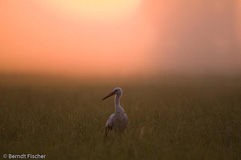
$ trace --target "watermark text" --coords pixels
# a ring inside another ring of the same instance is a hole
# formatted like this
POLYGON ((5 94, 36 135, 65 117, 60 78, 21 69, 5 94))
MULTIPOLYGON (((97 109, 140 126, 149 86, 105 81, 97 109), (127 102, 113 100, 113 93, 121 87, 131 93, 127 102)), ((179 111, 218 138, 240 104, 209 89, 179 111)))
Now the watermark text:
POLYGON ((3 154, 3 158, 6 159, 45 159, 46 157, 46 155, 40 154, 3 154))

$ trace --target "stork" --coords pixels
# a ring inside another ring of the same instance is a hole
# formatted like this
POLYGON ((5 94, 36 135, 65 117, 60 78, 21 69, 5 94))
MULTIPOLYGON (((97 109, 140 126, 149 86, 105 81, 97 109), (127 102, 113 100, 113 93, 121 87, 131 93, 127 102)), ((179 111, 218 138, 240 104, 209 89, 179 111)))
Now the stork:
POLYGON ((108 131, 113 129, 115 131, 123 132, 125 129, 128 123, 128 118, 124 110, 120 104, 120 98, 122 94, 122 89, 118 87, 112 91, 112 92, 102 99, 103 100, 114 95, 115 95, 115 112, 111 115, 107 121, 106 126, 105 133, 105 137, 107 136, 108 132, 108 131))

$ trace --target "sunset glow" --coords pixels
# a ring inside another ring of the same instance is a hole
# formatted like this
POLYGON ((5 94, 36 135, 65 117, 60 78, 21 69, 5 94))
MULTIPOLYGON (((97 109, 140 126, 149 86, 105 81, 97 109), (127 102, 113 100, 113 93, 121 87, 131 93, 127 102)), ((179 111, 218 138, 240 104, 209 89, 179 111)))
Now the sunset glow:
POLYGON ((0 4, 0 73, 5 73, 61 75, 65 75, 81 77, 115 77, 117 72, 119 77, 140 76, 144 77, 164 73, 185 71, 198 73, 202 73, 207 71, 234 72, 240 71, 241 57, 239 53, 240 49, 240 25, 239 21, 240 17, 240 13, 239 9, 241 5, 238 1, 220 1, 214 0, 205 2, 200 0, 186 4, 183 0, 175 1, 159 1, 153 0, 149 1, 143 0, 84 0, 80 1, 76 0, 49 0, 33 1, 27 0, 23 1, 3 0, 0 4))
POLYGON ((80 0, 82 1, 76 0, 45 0, 37 2, 47 9, 59 13, 59 16, 68 16, 68 18, 82 18, 88 20, 105 20, 107 19, 112 20, 122 18, 131 14, 132 14, 137 11, 139 7, 141 2, 140 1, 142 0, 100 0, 102 1, 96 0, 80 0))

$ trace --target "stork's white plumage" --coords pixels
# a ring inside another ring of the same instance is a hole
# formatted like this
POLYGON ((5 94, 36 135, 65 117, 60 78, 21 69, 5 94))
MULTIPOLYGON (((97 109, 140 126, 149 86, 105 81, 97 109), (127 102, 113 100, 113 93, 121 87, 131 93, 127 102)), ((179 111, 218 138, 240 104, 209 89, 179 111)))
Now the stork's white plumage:
POLYGON ((122 89, 118 87, 114 89, 113 92, 112 92, 104 98, 102 99, 104 100, 109 97, 115 95, 115 113, 112 114, 107 121, 106 125, 106 129, 105 136, 107 136, 109 130, 113 130, 123 132, 125 129, 128 123, 128 118, 124 110, 120 104, 120 98, 122 94, 122 89))

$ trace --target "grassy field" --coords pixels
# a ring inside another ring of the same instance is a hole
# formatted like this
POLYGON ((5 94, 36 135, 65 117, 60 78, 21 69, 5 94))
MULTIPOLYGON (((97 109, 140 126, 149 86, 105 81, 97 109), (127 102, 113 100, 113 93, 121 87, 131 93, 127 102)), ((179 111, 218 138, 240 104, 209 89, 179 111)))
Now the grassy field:
POLYGON ((45 154, 47 158, 52 160, 69 159, 96 159, 100 160, 115 159, 129 159, 133 160, 138 159, 168 159, 166 160, 179 159, 191 160, 198 159, 219 159, 241 159, 241 85, 240 81, 231 82, 227 81, 217 82, 181 82, 177 81, 148 84, 123 84, 117 85, 123 89, 124 93, 121 99, 121 104, 125 110, 129 118, 129 124, 123 136, 117 136, 112 134, 107 141, 103 141, 106 120, 114 111, 113 97, 104 101, 100 100, 116 87, 116 85, 82 85, 77 83, 67 84, 42 83, 38 84, 30 83, 16 84, 4 82, 0 82, 0 153, 15 154, 45 154))

